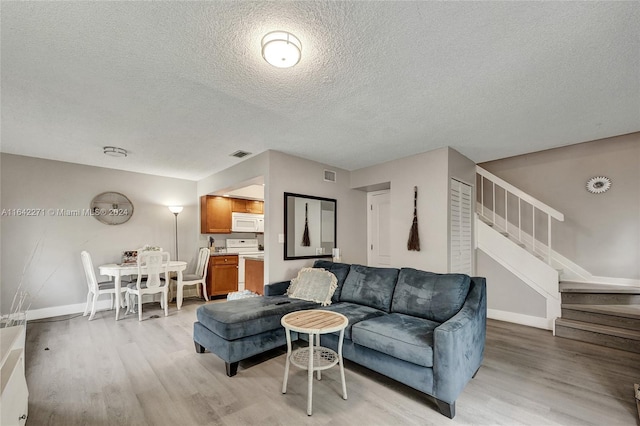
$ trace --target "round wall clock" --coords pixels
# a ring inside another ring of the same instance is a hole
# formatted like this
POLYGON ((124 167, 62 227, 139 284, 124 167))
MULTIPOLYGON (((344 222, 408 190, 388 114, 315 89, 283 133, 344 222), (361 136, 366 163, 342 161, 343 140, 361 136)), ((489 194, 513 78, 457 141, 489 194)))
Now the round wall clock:
POLYGON ((94 197, 91 203, 91 215, 101 222, 108 225, 118 225, 127 222, 132 216, 134 208, 132 202, 123 194, 116 192, 104 192, 94 197))
POLYGON ((586 185, 586 189, 590 192, 596 194, 603 193, 610 189, 611 185, 611 181, 609 178, 602 176, 597 176, 599 177, 594 177, 588 180, 586 185))

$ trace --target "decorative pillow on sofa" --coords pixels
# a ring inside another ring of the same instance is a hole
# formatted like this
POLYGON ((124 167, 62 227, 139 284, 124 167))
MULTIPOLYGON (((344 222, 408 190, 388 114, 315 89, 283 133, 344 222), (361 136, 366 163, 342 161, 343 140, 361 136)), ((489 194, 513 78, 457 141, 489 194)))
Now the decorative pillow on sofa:
POLYGON ((332 273, 336 276, 337 280, 337 288, 332 297, 332 302, 337 302, 340 300, 341 290, 343 286, 345 280, 350 270, 351 264, 339 263, 320 259, 315 261, 313 267, 316 268, 321 268, 326 270, 332 273))
POLYGON ((287 296, 294 298, 321 303, 321 306, 327 306, 331 304, 331 298, 337 287, 337 279, 335 275, 321 268, 302 268, 299 272, 296 278, 292 279, 289 287, 287 290, 287 296))

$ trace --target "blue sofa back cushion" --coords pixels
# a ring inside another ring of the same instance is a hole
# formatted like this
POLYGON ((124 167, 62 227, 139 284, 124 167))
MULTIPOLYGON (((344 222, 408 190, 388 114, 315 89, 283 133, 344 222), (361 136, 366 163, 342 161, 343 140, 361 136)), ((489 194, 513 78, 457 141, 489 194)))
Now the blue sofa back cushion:
POLYGON ((454 316, 462 307, 469 292, 471 282, 470 277, 464 274, 439 274, 408 268, 401 268, 398 278, 398 282, 395 289, 391 311, 414 316, 442 323, 454 316))
POLYGON ((351 265, 350 271, 346 278, 340 294, 340 301, 357 303, 387 312, 390 312, 392 299, 398 276, 399 270, 395 268, 380 268, 357 265, 351 265))
POLYGON ((349 272, 351 265, 343 263, 335 263, 331 261, 321 260, 316 260, 313 266, 315 268, 322 268, 334 274, 338 280, 337 284, 337 288, 332 296, 332 302, 336 302, 340 301, 340 297, 342 288, 345 280, 349 272))

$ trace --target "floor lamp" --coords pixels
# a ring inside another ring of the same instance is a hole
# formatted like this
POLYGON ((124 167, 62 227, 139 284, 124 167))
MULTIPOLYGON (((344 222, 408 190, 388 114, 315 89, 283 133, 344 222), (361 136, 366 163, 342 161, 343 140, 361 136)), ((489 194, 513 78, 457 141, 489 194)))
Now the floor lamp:
POLYGON ((175 260, 179 260, 178 253, 178 237, 177 218, 179 213, 183 210, 183 206, 168 206, 169 210, 175 215, 175 250, 176 256, 175 260))

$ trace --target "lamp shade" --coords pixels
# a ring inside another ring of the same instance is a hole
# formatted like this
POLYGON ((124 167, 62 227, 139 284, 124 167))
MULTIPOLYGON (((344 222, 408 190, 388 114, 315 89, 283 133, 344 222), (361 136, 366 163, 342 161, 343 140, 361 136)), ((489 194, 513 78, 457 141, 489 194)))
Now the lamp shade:
POLYGON ((262 40, 262 54, 264 59, 270 64, 279 68, 286 68, 294 66, 300 61, 302 48, 300 40, 291 33, 284 31, 274 31, 265 35, 262 40))
POLYGON ((179 214, 183 209, 183 206, 168 206, 168 208, 171 212, 175 214, 179 214))

